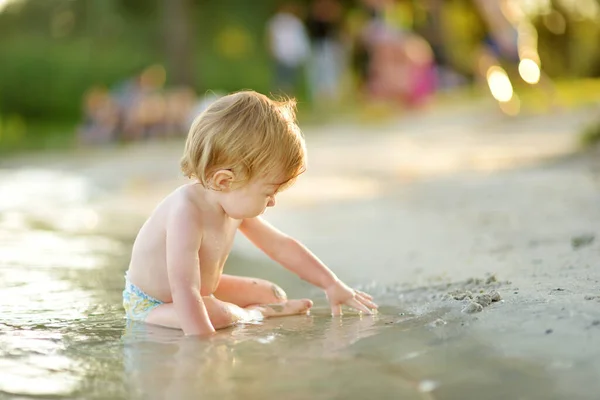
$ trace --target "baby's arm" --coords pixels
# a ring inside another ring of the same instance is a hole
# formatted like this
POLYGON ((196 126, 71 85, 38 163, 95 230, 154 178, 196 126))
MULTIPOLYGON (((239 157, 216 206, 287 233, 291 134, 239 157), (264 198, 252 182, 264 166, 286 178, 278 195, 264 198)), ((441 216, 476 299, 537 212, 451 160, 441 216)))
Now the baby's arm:
POLYGON ((333 272, 308 249, 296 240, 284 234, 259 217, 244 220, 240 227, 240 231, 254 244, 271 258, 310 283, 325 290, 334 315, 341 314, 340 304, 345 304, 358 310, 368 313, 372 313, 371 309, 377 308, 370 295, 352 289, 339 280, 333 272))
POLYGON ((169 281, 174 306, 182 329, 186 335, 207 335, 216 331, 211 323, 205 306, 200 293, 200 276, 198 252, 201 244, 201 232, 199 219, 194 217, 192 207, 183 199, 172 211, 168 217, 166 232, 166 258, 169 281))
POLYGON ((244 220, 240 227, 240 231, 255 245, 271 258, 293 272, 304 280, 320 288, 325 289, 338 280, 337 276, 320 260, 304 246, 296 240, 286 235, 259 217, 244 220))

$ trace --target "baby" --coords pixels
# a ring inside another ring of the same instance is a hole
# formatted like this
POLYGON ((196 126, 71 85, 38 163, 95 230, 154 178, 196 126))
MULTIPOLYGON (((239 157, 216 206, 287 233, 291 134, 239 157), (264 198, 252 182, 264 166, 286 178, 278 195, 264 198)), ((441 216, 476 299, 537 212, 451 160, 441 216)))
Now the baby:
POLYGON ((178 188, 162 201, 142 227, 134 243, 123 296, 124 308, 129 319, 182 330, 187 335, 209 335, 234 323, 264 318, 307 313, 313 303, 308 299, 288 300, 284 291, 276 285, 264 280, 223 274, 223 268, 238 230, 268 256, 306 281, 324 290, 334 315, 340 315, 342 304, 370 315, 377 308, 370 295, 347 286, 313 254, 299 242, 277 230, 260 217, 267 207, 274 207, 278 193, 290 186, 305 169, 305 145, 303 137, 295 121, 295 104, 293 100, 278 102, 254 91, 243 91, 220 98, 198 116, 191 126, 181 161, 182 172, 193 181, 178 188))

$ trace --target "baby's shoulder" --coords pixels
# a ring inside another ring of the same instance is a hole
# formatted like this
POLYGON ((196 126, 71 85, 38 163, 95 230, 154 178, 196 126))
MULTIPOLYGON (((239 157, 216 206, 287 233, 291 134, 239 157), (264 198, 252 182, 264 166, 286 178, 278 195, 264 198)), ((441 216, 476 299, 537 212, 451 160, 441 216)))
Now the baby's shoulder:
POLYGON ((202 199, 197 196, 192 185, 183 185, 171 192, 163 201, 161 205, 165 214, 173 216, 178 216, 184 218, 188 217, 193 218, 197 217, 203 213, 204 206, 202 204, 202 199))
POLYGON ((168 195, 164 198, 160 205, 165 209, 169 211, 189 210, 191 211, 194 207, 194 203, 193 195, 188 185, 183 185, 174 190, 168 195))
POLYGON ((172 230, 186 232, 190 235, 194 235, 200 232, 204 229, 204 214, 201 207, 197 204, 198 200, 194 196, 193 189, 188 186, 183 186, 173 191, 165 200, 162 212, 164 216, 165 227, 167 231, 172 230))

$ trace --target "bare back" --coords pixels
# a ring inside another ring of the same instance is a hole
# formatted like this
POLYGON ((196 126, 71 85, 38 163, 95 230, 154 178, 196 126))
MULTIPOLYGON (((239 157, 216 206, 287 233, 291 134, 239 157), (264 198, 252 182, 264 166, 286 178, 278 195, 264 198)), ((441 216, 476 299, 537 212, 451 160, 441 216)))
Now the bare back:
POLYGON ((216 290, 222 273, 225 262, 231 249, 235 234, 242 221, 232 219, 219 210, 212 208, 198 199, 198 187, 193 184, 188 184, 177 189, 164 199, 153 212, 141 228, 134 243, 128 274, 130 281, 147 294, 166 303, 172 302, 172 298, 166 264, 167 254, 166 244, 167 228, 171 211, 176 207, 181 207, 189 211, 190 221, 201 230, 202 242, 198 251, 198 255, 201 280, 201 296, 208 296, 216 290))

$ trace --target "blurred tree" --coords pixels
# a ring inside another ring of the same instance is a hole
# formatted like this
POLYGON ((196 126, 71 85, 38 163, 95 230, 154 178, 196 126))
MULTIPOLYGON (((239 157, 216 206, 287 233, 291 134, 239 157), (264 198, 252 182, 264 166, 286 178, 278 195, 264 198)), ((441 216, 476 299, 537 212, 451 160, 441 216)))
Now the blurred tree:
POLYGON ((177 85, 194 86, 193 62, 194 60, 192 49, 191 22, 192 10, 190 0, 161 0, 162 7, 163 31, 165 54, 169 79, 169 83, 177 85))
POLYGON ((448 64, 448 59, 446 47, 448 43, 444 38, 444 34, 443 29, 444 25, 443 4, 444 0, 424 0, 426 1, 413 2, 413 6, 417 11, 418 19, 415 27, 417 32, 421 34, 429 43, 433 51, 436 63, 444 66, 448 64))

